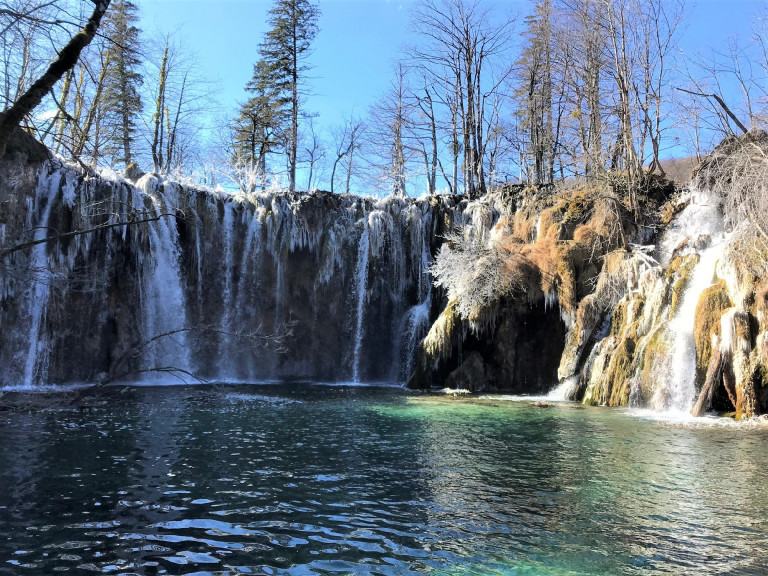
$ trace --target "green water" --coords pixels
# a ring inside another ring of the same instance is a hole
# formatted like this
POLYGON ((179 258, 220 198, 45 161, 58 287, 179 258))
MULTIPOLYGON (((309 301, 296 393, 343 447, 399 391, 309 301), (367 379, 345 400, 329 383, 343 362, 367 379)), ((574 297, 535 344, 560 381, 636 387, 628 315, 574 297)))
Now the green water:
POLYGON ((648 420, 617 411, 562 404, 547 409, 501 399, 472 400, 408 394, 398 389, 289 385, 147 388, 127 392, 103 406, 84 411, 61 410, 0 414, 0 574, 318 574, 768 574, 768 431, 761 427, 675 424, 648 420))

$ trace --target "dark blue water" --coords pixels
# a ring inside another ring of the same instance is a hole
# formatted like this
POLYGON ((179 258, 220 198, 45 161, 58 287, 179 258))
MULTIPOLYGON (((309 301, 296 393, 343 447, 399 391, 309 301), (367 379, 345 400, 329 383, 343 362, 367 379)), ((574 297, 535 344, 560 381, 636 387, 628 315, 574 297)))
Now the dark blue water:
POLYGON ((396 389, 289 385, 145 388, 124 393, 102 406, 82 411, 60 410, 0 414, 0 574, 394 574, 765 574, 768 561, 768 430, 758 426, 698 426, 650 421, 617 411, 565 405, 539 409, 529 403, 411 395, 396 389))

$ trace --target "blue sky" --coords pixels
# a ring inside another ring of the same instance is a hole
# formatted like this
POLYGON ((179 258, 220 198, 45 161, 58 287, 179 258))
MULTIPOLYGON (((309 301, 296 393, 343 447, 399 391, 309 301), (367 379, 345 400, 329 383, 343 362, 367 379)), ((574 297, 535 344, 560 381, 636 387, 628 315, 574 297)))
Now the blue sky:
MULTIPOLYGON (((319 2, 322 13, 319 24, 320 28, 311 60, 313 67, 307 82, 311 95, 306 108, 319 114, 318 125, 329 127, 340 121, 342 116, 351 114, 364 115, 369 107, 386 88, 391 78, 392 64, 398 56, 400 46, 407 41, 409 33, 409 1, 365 0, 327 0, 319 2)), ((194 51, 201 71, 219 85, 217 101, 224 107, 234 109, 245 97, 244 88, 252 73, 252 67, 258 57, 257 49, 267 28, 265 21, 267 11, 272 5, 271 0, 141 0, 139 4, 142 17, 142 27, 146 33, 176 31, 186 46, 194 51)))
MULTIPOLYGON (((317 113, 316 127, 327 136, 329 130, 350 115, 365 116, 369 108, 386 89, 393 77, 393 64, 401 53, 401 47, 415 37, 408 21, 415 0, 318 0, 320 10, 319 31, 311 61, 314 67, 307 82, 311 95, 306 103, 306 111, 317 113)), ((258 56, 257 50, 266 29, 265 18, 273 0, 137 0, 142 18, 141 27, 148 36, 173 32, 195 56, 200 74, 211 80, 216 88, 216 102, 221 109, 218 113, 231 117, 246 96, 244 88, 252 73, 252 67, 258 56)), ((768 6, 767 0, 687 0, 685 23, 681 38, 681 50, 687 54, 706 53, 725 45, 728 37, 735 36, 748 41, 753 17, 768 6)), ((530 10, 531 2, 527 0, 487 0, 497 9, 519 16, 518 23, 530 10)), ((673 150, 669 155, 680 156, 686 153, 673 150)))
MULTIPOLYGON (((320 121, 331 125, 342 115, 353 113, 364 114, 368 107, 387 86, 391 77, 392 65, 398 56, 400 47, 412 37, 409 22, 409 12, 414 0, 320 0, 320 32, 315 42, 310 83, 313 94, 308 107, 321 114, 320 121)), ((143 28, 147 33, 176 31, 196 56, 201 70, 220 84, 219 103, 234 107, 244 96, 244 87, 251 75, 253 63, 258 59, 257 49, 266 28, 265 19, 272 0, 139 0, 143 28)), ((727 36, 736 34, 748 38, 751 18, 760 8, 768 6, 766 0, 699 0, 687 4, 687 25, 683 39, 683 50, 691 52, 722 44, 727 36)), ((523 16, 528 12, 530 4, 527 0, 505 0, 493 4, 523 16)))

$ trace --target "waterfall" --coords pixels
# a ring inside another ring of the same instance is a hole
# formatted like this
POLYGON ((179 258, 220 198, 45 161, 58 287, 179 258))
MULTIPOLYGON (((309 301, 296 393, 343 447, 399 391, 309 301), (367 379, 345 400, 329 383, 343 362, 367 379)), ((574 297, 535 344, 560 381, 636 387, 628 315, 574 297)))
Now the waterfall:
POLYGON ((261 258, 254 259, 254 251, 259 257, 261 253, 260 238, 261 240, 261 226, 258 211, 251 215, 247 212, 250 217, 248 224, 240 266, 239 273, 240 280, 237 293, 235 310, 242 311, 247 310, 248 304, 248 297, 251 293, 248 290, 245 280, 251 270, 260 270, 261 258))
POLYGON ((148 192, 157 220, 149 224, 151 253, 154 257, 154 264, 151 258, 146 259, 143 274, 143 313, 144 322, 143 343, 146 347, 143 359, 143 366, 145 370, 165 369, 192 370, 189 354, 187 333, 190 327, 187 318, 184 291, 180 273, 179 260, 180 255, 175 218, 171 216, 159 216, 174 209, 159 192, 148 192))
POLYGON ((546 395, 547 400, 560 401, 565 401, 570 400, 579 383, 579 376, 577 373, 576 375, 566 378, 557 386, 546 395))
POLYGON ((729 236, 724 233, 722 212, 719 203, 708 194, 694 189, 691 193, 691 202, 678 218, 676 223, 662 239, 662 251, 667 250, 662 256, 668 260, 674 247, 687 237, 689 244, 698 244, 697 238, 706 237, 711 244, 699 251, 699 261, 695 266, 675 317, 671 319, 669 327, 673 336, 671 366, 671 378, 659 384, 650 403, 655 410, 689 413, 696 396, 696 352, 693 332, 698 301, 703 291, 712 285, 717 265, 727 244, 729 236))
POLYGON ((432 305, 432 293, 429 270, 430 264, 430 259, 426 236, 423 232, 428 228, 427 223, 422 222, 421 247, 421 253, 419 258, 417 275, 418 281, 418 294, 419 302, 408 310, 404 318, 403 328, 399 331, 402 336, 404 349, 401 356, 405 359, 402 372, 405 380, 409 378, 413 371, 417 347, 426 335, 430 325, 430 313, 432 305))
MULTIPOLYGON (((47 246, 46 241, 32 247, 30 266, 32 274, 28 313, 30 318, 29 337, 29 346, 24 367, 23 388, 30 388, 38 381, 45 380, 44 375, 37 375, 38 358, 41 353, 45 356, 46 350, 40 350, 46 344, 40 340, 41 322, 45 314, 50 294, 50 283, 52 276, 48 265, 47 246)), ((33 208, 39 209, 41 204, 45 203, 39 222, 35 223, 33 219, 29 219, 29 227, 35 230, 33 240, 38 241, 45 239, 49 234, 48 224, 55 197, 59 190, 61 175, 58 170, 46 175, 40 175, 33 208)), ((30 217, 35 210, 30 210, 30 217)))
POLYGON ((224 313, 222 322, 224 330, 229 330, 231 322, 232 306, 231 307, 232 295, 232 284, 234 252, 233 242, 234 216, 233 206, 231 202, 224 202, 224 213, 222 225, 223 232, 224 258, 223 266, 224 284, 222 295, 222 301, 224 308, 224 313))
POLYGON ((221 297, 222 312, 220 318, 220 327, 223 332, 219 339, 219 352, 218 357, 219 373, 220 377, 232 377, 233 359, 231 354, 232 336, 232 320, 233 308, 232 287, 234 263, 234 212, 232 202, 228 201, 224 203, 224 212, 222 226, 224 251, 223 270, 223 278, 224 282, 221 297))
MULTIPOLYGON (((64 233, 109 224, 115 226, 30 248, 7 263, 15 268, 0 281, 0 385, 27 386, 91 381, 104 377, 118 380, 130 374, 181 374, 189 372, 206 379, 248 378, 254 380, 297 378, 312 380, 398 380, 412 370, 415 350, 428 329, 435 296, 428 275, 430 256, 441 236, 463 222, 478 225, 478 233, 486 233, 492 212, 477 207, 464 219, 467 203, 438 199, 363 198, 322 193, 296 194, 273 192, 232 197, 220 193, 188 189, 149 173, 133 184, 112 173, 109 178, 90 175, 72 164, 55 169, 46 167, 28 184, 23 203, 10 203, 15 212, 0 227, 5 246, 46 238, 46 226, 64 233), (210 328, 228 330, 244 338, 212 334, 210 328), (75 346, 77 334, 89 337, 75 346)), ((0 202, 19 193, 0 181, 0 202)))
POLYGON ((364 219, 363 224, 364 228, 359 241, 358 247, 355 277, 356 309, 356 320, 353 363, 353 382, 360 382, 360 367, 363 333, 363 321, 364 317, 368 275, 369 253, 370 249, 368 219, 364 219))

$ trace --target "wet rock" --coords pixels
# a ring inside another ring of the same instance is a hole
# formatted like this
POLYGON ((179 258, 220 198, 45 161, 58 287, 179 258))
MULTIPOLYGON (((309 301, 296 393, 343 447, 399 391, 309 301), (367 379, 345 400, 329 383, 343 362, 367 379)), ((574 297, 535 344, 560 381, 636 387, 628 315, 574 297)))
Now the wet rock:
POLYGON ((697 303, 695 315, 694 336, 696 351, 697 380, 702 383, 713 355, 713 337, 717 336, 718 342, 720 335, 720 319, 724 311, 733 306, 724 281, 720 281, 703 291, 697 303))
POLYGON ((696 250, 702 250, 706 248, 711 244, 712 240, 711 236, 708 234, 702 234, 698 236, 695 241, 693 245, 696 250))
POLYGON ((488 375, 484 361, 481 355, 477 352, 473 352, 468 355, 457 369, 450 373, 445 383, 448 388, 453 389, 464 389, 473 392, 481 392, 486 390, 488 385, 488 375))

